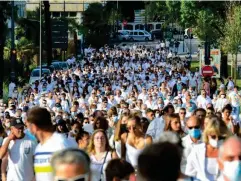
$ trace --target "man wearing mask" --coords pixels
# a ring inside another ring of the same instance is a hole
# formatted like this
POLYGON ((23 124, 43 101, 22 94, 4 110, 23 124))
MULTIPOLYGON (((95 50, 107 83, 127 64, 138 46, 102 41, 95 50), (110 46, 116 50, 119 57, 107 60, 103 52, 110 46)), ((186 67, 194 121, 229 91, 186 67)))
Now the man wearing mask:
MULTIPOLYGON (((5 178, 6 175, 5 170, 2 170, 2 178, 3 180, 22 180, 31 181, 34 179, 33 160, 34 153, 37 143, 31 139, 28 135, 24 133, 24 126, 23 122, 19 119, 11 118, 10 127, 11 125, 11 132, 8 137, 4 139, 4 141, 3 145, 0 150, 0 157, 2 160, 5 156, 9 155, 8 158, 8 170, 6 179, 5 178)), ((7 167, 5 162, 4 161, 2 167, 7 167)))
POLYGON ((192 116, 187 120, 186 125, 188 131, 188 135, 182 138, 182 144, 184 148, 184 152, 181 165, 181 169, 183 173, 185 172, 186 160, 189 155, 191 152, 194 146, 200 143, 201 143, 201 139, 200 141, 201 136, 200 121, 194 116, 192 116))
POLYGON ((241 155, 241 142, 240 138, 236 137, 233 136, 226 140, 223 144, 219 149, 218 165, 219 167, 220 173, 220 177, 216 180, 219 181, 240 181, 241 179, 241 163, 240 159, 241 155))

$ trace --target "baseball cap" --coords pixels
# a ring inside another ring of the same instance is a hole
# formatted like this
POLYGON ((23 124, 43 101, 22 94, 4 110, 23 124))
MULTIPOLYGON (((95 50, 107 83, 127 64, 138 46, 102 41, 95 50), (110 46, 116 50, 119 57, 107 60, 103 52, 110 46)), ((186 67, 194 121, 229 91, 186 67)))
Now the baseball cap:
POLYGON ((15 126, 13 127, 19 128, 24 127, 24 123, 22 122, 21 118, 17 118, 16 120, 16 118, 12 118, 10 124, 10 126, 15 126))

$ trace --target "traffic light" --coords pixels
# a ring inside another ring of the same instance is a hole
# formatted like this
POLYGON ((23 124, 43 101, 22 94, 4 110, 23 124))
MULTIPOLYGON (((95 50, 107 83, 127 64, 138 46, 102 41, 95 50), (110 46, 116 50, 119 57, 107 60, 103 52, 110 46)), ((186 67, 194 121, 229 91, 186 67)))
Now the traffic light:
POLYGON ((205 65, 210 65, 210 43, 209 42, 205 42, 204 44, 205 48, 205 58, 204 56, 205 61, 205 65))

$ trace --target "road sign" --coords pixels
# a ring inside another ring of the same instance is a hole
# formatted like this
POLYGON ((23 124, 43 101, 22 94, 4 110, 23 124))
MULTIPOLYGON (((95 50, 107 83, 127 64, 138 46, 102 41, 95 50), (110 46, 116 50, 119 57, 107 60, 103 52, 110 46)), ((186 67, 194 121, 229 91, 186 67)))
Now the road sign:
POLYGON ((67 49, 68 45, 68 21, 66 20, 52 19, 52 48, 58 48, 67 49))
POLYGON ((214 75, 214 71, 212 67, 210 66, 204 66, 202 69, 202 75, 205 77, 210 77, 214 75))

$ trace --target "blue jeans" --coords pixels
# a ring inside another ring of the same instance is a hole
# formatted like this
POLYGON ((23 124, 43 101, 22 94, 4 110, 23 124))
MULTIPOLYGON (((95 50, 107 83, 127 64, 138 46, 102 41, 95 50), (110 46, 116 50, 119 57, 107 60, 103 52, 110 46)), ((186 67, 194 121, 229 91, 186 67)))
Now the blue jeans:
POLYGON ((233 115, 236 115, 238 120, 239 118, 240 110, 240 106, 236 106, 238 107, 233 107, 233 110, 232 111, 233 115))

